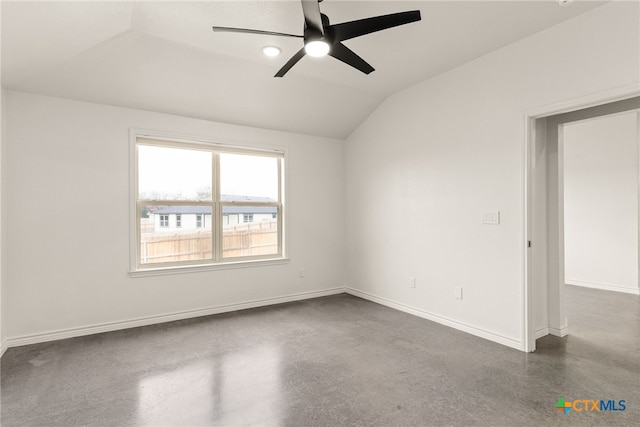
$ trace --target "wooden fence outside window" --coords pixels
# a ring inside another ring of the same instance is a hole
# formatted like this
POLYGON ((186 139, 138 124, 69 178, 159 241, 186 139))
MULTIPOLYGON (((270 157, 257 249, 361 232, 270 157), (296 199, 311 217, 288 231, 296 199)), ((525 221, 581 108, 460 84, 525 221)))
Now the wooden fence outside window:
MULTIPOLYGON (((212 230, 192 230, 176 232, 153 232, 153 227, 141 221, 141 264, 208 259, 212 259, 212 230)), ((277 254, 278 250, 278 220, 223 226, 222 250, 224 258, 277 254)))

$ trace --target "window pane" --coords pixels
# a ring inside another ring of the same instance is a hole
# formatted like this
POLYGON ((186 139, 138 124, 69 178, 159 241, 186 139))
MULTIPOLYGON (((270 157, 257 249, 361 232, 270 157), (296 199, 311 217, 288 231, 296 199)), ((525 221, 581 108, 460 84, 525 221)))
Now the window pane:
POLYGON ((212 259, 212 235, 211 206, 169 206, 145 205, 141 207, 139 220, 140 230, 140 264, 145 264, 194 260, 212 259), (200 217, 201 227, 197 226, 196 217, 200 217))
POLYGON ((263 157, 256 155, 247 155, 220 153, 221 196, 246 196, 254 198, 261 198, 263 199, 254 201, 278 201, 278 166, 279 158, 263 157))
POLYGON ((223 206, 222 227, 223 233, 222 246, 223 258, 241 257, 278 254, 278 208, 274 206, 223 206))
POLYGON ((139 199, 156 200, 211 200, 212 164, 212 154, 208 152, 195 150, 139 145, 138 149, 139 199))

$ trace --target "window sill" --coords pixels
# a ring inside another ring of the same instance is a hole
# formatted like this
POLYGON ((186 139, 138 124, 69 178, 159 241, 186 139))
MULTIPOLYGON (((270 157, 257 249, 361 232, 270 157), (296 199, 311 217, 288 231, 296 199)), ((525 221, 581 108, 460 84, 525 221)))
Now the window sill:
POLYGON ((175 274, 191 273, 196 272, 223 270, 229 269, 248 268, 275 265, 288 264, 291 260, 288 258, 278 258, 274 259, 267 259, 243 261, 229 262, 213 264, 209 264, 185 266, 178 266, 154 268, 146 268, 128 272, 129 276, 134 278, 139 277, 157 276, 175 274))

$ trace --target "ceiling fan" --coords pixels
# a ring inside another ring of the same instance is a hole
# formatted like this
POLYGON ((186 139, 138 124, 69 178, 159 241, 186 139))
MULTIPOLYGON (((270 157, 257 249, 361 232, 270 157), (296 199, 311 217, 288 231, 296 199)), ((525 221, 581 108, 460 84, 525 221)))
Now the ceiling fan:
POLYGON ((329 55, 367 74, 373 72, 374 68, 342 43, 343 41, 371 33, 421 20, 420 10, 395 13, 336 24, 330 24, 328 16, 320 12, 319 3, 323 0, 301 0, 304 19, 304 28, 303 35, 299 35, 259 30, 236 28, 213 26, 213 31, 256 34, 289 37, 303 38, 304 47, 294 54, 284 66, 273 77, 283 77, 304 55, 317 56, 329 55))

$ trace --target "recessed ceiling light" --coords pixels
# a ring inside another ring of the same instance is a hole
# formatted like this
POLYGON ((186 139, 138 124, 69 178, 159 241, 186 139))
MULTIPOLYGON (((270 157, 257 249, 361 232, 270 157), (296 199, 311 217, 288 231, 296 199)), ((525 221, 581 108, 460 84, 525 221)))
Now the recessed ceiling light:
POLYGON ((305 44, 304 48, 306 53, 307 54, 313 57, 321 57, 326 55, 329 53, 330 47, 328 43, 323 40, 314 40, 305 44))
POLYGON ((265 55, 269 57, 277 57, 280 53, 281 52, 280 48, 279 48, 275 46, 264 46, 262 50, 265 55))
POLYGON ((573 2, 575 0, 558 0, 559 5, 562 6, 566 6, 573 2))

